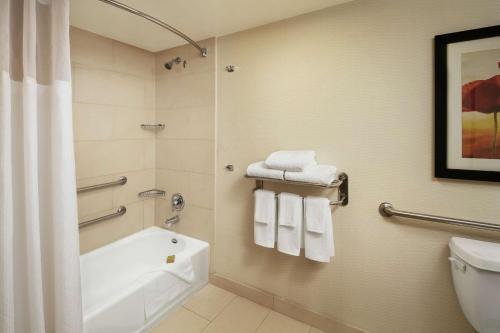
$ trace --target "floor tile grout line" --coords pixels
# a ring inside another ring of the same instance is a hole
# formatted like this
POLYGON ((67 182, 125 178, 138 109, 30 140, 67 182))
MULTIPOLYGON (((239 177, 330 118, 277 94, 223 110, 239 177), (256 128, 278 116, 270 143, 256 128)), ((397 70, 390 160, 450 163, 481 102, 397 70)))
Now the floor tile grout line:
POLYGON ((191 313, 204 320, 208 321, 207 327, 211 322, 211 320, 207 318, 206 318, 200 314, 199 314, 192 310, 184 306, 184 303, 181 307, 191 313))
POLYGON ((257 332, 264 322, 270 315, 272 311, 272 309, 266 307, 264 308, 269 309, 269 312, 267 314, 259 324, 254 332, 255 333, 257 332))

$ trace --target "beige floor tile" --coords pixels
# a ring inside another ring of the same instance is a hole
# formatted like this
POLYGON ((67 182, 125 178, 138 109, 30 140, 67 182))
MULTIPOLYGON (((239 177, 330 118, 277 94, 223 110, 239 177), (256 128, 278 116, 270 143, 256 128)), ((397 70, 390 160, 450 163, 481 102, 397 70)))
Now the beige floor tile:
POLYGON ((209 321, 181 307, 172 314, 167 318, 159 323, 159 325, 152 329, 149 333, 198 333, 202 332, 205 327, 209 324, 209 321))
POLYGON ((184 305, 188 309, 201 316, 211 321, 237 296, 227 291, 217 287, 210 284, 191 297, 184 305))
POLYGON ((262 323, 271 310, 269 309, 245 299, 240 297, 237 297, 224 309, 220 315, 215 318, 203 332, 206 333, 254 333, 262 323))
POLYGON ((275 333, 279 332, 296 333, 309 333, 310 326, 291 318, 273 311, 266 317, 266 318, 262 324, 255 333, 275 333))
POLYGON ((317 328, 313 327, 312 326, 309 332, 310 333, 327 333, 317 328))

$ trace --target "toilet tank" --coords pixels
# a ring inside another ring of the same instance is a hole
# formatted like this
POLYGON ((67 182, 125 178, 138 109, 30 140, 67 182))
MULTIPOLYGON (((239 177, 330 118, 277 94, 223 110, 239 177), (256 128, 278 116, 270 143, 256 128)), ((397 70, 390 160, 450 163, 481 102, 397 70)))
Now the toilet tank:
POLYGON ((451 252, 450 258, 453 281, 459 302, 464 313, 467 319, 476 330, 481 333, 500 333, 500 244, 456 237, 453 237, 450 241, 449 245, 451 252))

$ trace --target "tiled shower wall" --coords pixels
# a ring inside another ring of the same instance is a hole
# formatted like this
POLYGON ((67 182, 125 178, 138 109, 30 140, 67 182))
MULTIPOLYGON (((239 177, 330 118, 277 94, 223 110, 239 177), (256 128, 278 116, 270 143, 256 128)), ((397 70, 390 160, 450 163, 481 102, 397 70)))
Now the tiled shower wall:
POLYGON ((170 207, 170 199, 173 193, 183 193, 187 204, 181 215, 181 222, 174 228, 178 232, 204 240, 214 245, 214 211, 215 97, 215 39, 203 40, 200 45, 209 49, 209 56, 203 59, 197 50, 190 46, 182 46, 154 54, 77 28, 71 28, 71 50, 73 81, 73 109, 77 179, 78 187, 115 180, 121 176, 127 176, 127 185, 78 194, 79 217, 80 221, 111 213, 120 205, 127 206, 127 213, 123 216, 80 229, 80 245, 82 254, 155 224, 160 225, 165 219, 174 215, 170 207), (154 188, 165 189, 167 196, 163 199, 139 199, 137 193, 154 188), (165 129, 156 133, 141 129, 139 124, 146 123, 153 124, 158 122, 166 124, 165 129), (162 64, 178 56, 186 60, 186 66, 179 64, 168 72, 162 64))
POLYGON ((111 181, 125 175, 128 179, 127 185, 78 194, 79 221, 81 221, 113 212, 120 205, 125 205, 128 211, 124 216, 80 229, 80 246, 83 253, 138 231, 154 224, 154 200, 140 200, 136 193, 155 187, 155 134, 141 129, 139 125, 143 123, 155 123, 155 61, 154 54, 72 27, 70 36, 73 83, 73 108, 77 185, 82 186, 111 181))
POLYGON ((181 216, 181 222, 175 227, 178 232, 210 242, 212 250, 214 243, 214 204, 215 112, 215 62, 216 56, 215 39, 201 40, 200 45, 208 49, 208 56, 204 59, 197 50, 189 45, 178 47, 160 52, 156 54, 156 121, 165 124, 167 128, 157 133, 156 150, 156 186, 167 191, 167 197, 156 201, 156 223, 161 224, 166 218, 174 215, 171 209, 170 202, 171 195, 178 192, 183 194, 186 200, 186 207, 181 216), (180 57, 186 60, 186 67, 181 64, 175 65, 170 71, 165 69, 164 63, 176 57, 180 57))

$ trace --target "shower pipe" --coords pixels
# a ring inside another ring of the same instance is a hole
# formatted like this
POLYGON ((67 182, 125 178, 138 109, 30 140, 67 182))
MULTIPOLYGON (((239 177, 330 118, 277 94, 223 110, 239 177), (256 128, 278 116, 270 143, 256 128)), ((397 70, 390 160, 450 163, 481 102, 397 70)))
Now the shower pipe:
POLYGON ((183 33, 175 28, 164 22, 143 12, 117 1, 113 0, 97 0, 105 3, 124 10, 148 20, 164 28, 177 35, 185 40, 200 51, 202 57, 207 57, 207 49, 202 47, 193 40, 183 33))

